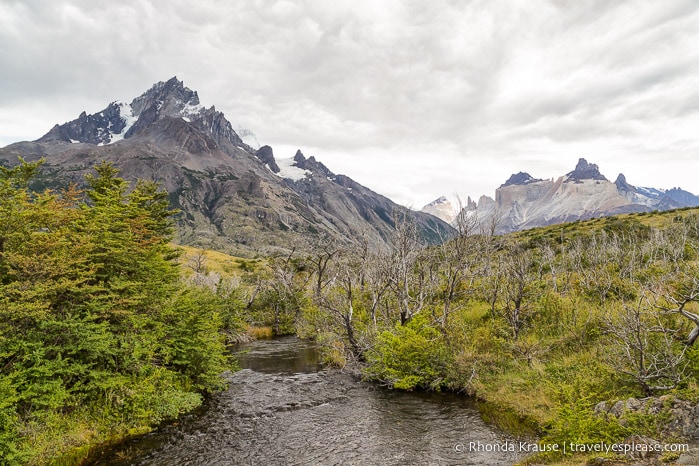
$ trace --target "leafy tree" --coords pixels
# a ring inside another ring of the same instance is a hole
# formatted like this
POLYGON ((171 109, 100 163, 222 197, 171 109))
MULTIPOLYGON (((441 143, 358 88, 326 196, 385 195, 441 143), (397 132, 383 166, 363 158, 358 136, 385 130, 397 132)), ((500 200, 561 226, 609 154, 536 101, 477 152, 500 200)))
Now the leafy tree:
POLYGON ((27 185, 41 164, 21 161, 17 167, 0 169, 0 454, 16 463, 32 455, 29 439, 22 438, 23 425, 41 425, 57 413, 73 417, 92 409, 112 413, 106 417, 130 426, 158 422, 200 404, 201 393, 222 387, 221 373, 229 364, 222 335, 224 298, 209 290, 185 286, 179 279, 177 251, 169 245, 173 231, 165 193, 152 182, 137 182, 131 191, 113 166, 103 163, 96 166, 96 174, 87 178, 88 186, 84 194, 72 187, 61 192, 31 193, 27 185))

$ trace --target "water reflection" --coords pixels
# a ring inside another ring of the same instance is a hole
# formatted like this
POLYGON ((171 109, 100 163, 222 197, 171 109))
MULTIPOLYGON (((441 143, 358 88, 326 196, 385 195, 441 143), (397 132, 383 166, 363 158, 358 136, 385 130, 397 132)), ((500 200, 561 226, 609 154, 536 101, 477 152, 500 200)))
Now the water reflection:
POLYGON ((322 370, 320 354, 313 343, 291 336, 267 340, 260 340, 240 345, 233 351, 241 368, 248 368, 257 372, 286 374, 316 372, 322 370))

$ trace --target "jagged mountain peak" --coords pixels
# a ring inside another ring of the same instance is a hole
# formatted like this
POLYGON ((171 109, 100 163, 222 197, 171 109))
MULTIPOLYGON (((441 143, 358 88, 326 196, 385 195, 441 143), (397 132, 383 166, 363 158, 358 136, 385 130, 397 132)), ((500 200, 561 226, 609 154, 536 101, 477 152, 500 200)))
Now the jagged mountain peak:
POLYGON ((693 207, 699 206, 699 197, 689 192, 678 187, 673 188, 668 190, 664 193, 666 198, 670 199, 680 207, 686 206, 693 207))
POLYGON ((536 179, 532 177, 529 173, 524 172, 520 172, 510 176, 510 177, 504 184, 499 187, 502 187, 516 185, 525 185, 530 183, 542 181, 541 179, 536 179))
POLYGON ((88 115, 85 111, 81 112, 77 119, 62 125, 56 124, 50 131, 40 138, 37 142, 61 141, 71 143, 85 143, 97 145, 104 145, 122 139, 125 133, 136 120, 133 116, 128 105, 115 100, 99 113, 88 115))
POLYGON ((280 169, 277 164, 273 154, 273 150, 269 145, 265 145, 259 148, 255 153, 255 156, 268 166, 271 171, 276 174, 280 173, 280 169))
POLYGON ((429 206, 434 206, 443 205, 449 203, 449 201, 446 196, 440 196, 440 197, 433 201, 427 204, 426 207, 429 206))
POLYGON ((326 177, 329 181, 335 181, 344 175, 336 175, 321 162, 317 161, 314 156, 305 157, 301 150, 298 150, 293 158, 293 165, 301 170, 305 170, 311 173, 319 173, 326 177))
MULTIPOLYGON (((132 101, 131 106, 134 116, 140 116, 142 112, 146 111, 155 105, 156 111, 160 116, 179 117, 186 117, 198 115, 203 109, 200 105, 200 101, 197 92, 185 87, 183 82, 174 77, 167 81, 154 84, 150 89, 132 101)), ((214 107, 210 108, 215 111, 214 107)))
POLYGON ((566 178, 565 182, 580 182, 584 180, 588 180, 609 181, 600 173, 598 165, 589 163, 585 158, 580 158, 574 170, 566 174, 566 178))
POLYGON ((620 173, 614 183, 620 191, 636 191, 636 187, 628 183, 624 174, 620 173))
POLYGON ((183 82, 174 77, 166 81, 159 82, 128 104, 118 101, 113 102, 101 112, 89 115, 84 110, 77 119, 61 125, 56 125, 36 142, 62 141, 72 143, 84 143, 96 145, 107 145, 135 136, 157 122, 167 118, 180 119, 191 125, 217 144, 228 142, 252 152, 255 151, 240 138, 222 112, 218 112, 214 106, 207 109, 200 104, 198 93, 186 87, 183 82))
POLYGON ((589 162, 584 158, 580 158, 577 163, 575 169, 556 181, 535 183, 527 173, 522 172, 511 176, 507 183, 496 189, 495 198, 481 197, 475 210, 479 223, 492 226, 496 232, 503 233, 540 226, 625 213, 642 212, 653 210, 665 210, 682 207, 699 206, 699 197, 689 192, 678 189, 668 190, 636 186, 629 183, 623 173, 619 174, 613 184, 601 174, 597 165, 589 162), (512 185, 524 185, 513 188, 512 185))
POLYGON ((322 163, 316 160, 313 156, 306 158, 301 150, 297 150, 294 156, 290 158, 275 158, 273 150, 270 146, 265 145, 252 153, 275 174, 281 178, 295 182, 303 180, 315 173, 326 178, 330 181, 340 184, 345 183, 350 183, 341 175, 336 175, 322 163))
MULTIPOLYGON (((87 172, 100 160, 106 160, 118 168, 125 180, 151 179, 159 182, 168 193, 170 203, 181 212, 176 218, 179 242, 218 249, 244 255, 309 248, 315 238, 332 238, 342 245, 364 237, 377 246, 386 245, 395 230, 392 213, 406 209, 345 176, 335 175, 321 162, 298 151, 287 158, 277 159, 271 147, 263 146, 256 150, 243 142, 223 114, 214 107, 204 108, 200 103, 198 94, 175 77, 155 84, 128 104, 115 100, 98 113, 80 112, 75 120, 54 127, 39 141, 17 143, 0 149, 0 165, 13 165, 20 156, 31 162, 45 157, 43 185, 59 190, 73 182, 82 183, 87 172)), ((431 216, 414 212, 421 236, 428 241, 437 242, 453 233, 449 225, 431 216)))

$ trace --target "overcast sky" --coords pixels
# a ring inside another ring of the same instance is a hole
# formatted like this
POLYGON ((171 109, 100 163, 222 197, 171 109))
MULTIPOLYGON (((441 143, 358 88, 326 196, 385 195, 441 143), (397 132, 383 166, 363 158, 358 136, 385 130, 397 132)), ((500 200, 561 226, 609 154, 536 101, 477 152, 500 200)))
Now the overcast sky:
POLYGON ((418 208, 440 195, 488 196, 514 172, 526 171, 538 178, 558 177, 573 169, 580 156, 597 165, 612 182, 621 171, 631 184, 664 188, 679 186, 699 195, 699 2, 693 0, 553 0, 547 1, 351 0, 283 1, 261 0, 0 0, 0 145, 39 138, 55 124, 73 120, 81 111, 98 112, 113 100, 130 101, 156 83, 176 75, 187 87, 198 91, 202 104, 222 110, 233 124, 251 129, 262 144, 269 144, 278 158, 291 157, 297 149, 400 203, 418 208))

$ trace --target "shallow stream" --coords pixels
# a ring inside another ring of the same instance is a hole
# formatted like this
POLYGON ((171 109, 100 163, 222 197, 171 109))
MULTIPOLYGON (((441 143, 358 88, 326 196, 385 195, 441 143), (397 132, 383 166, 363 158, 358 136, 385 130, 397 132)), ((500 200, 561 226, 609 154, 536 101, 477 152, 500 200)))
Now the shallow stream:
POLYGON ((212 397, 202 408, 172 424, 165 425, 156 431, 108 451, 104 456, 89 463, 96 465, 390 465, 509 465, 521 457, 518 453, 474 451, 514 440, 498 429, 484 423, 471 399, 453 394, 391 391, 366 382, 362 383, 338 370, 324 370, 320 364, 319 355, 312 343, 288 337, 272 340, 260 340, 243 346, 239 359, 242 370, 230 375, 230 389, 212 397))

